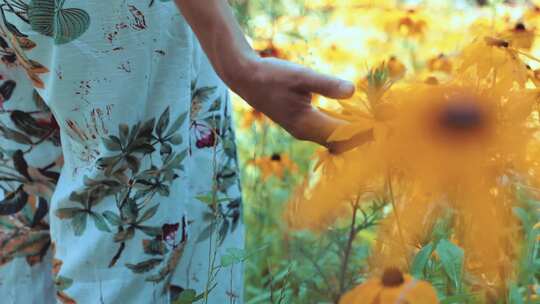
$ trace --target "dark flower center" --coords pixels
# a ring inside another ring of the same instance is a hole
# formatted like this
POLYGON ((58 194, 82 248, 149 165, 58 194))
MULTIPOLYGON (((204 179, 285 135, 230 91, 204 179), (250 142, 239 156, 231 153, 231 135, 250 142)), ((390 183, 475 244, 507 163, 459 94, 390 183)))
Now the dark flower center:
POLYGON ((444 128, 448 130, 460 132, 473 130, 481 127, 484 122, 484 114, 479 105, 471 101, 463 100, 465 101, 453 102, 445 106, 445 107, 441 113, 439 119, 440 125, 444 128))
POLYGON ((404 277, 402 273, 398 268, 392 267, 385 270, 382 277, 382 282, 383 286, 388 287, 397 287, 403 284, 405 281, 404 277))
POLYGON ((280 162, 281 160, 282 159, 280 154, 276 153, 275 153, 271 156, 271 160, 273 161, 280 162))
POLYGON ((516 24, 514 29, 516 30, 514 31, 525 31, 526 29, 524 24, 520 22, 516 24))

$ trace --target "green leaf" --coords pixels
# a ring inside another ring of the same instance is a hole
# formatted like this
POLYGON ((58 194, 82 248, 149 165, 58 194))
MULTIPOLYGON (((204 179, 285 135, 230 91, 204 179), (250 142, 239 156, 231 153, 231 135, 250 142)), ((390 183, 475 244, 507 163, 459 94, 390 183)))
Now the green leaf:
POLYGON ((530 219, 529 215, 527 211, 520 207, 516 207, 512 209, 513 213, 519 218, 522 223, 524 227, 529 228, 533 225, 530 220, 530 219))
POLYGON ((32 29, 41 34, 46 36, 53 37, 56 44, 63 44, 68 43, 78 38, 89 28, 90 22, 90 16, 86 11, 75 8, 71 8, 65 9, 61 7, 64 1, 46 0, 32 0, 28 6, 28 18, 32 29))
POLYGON ((423 277, 423 273, 426 266, 433 252, 434 248, 433 243, 429 243, 420 250, 416 255, 412 263, 410 272, 414 277, 421 278, 423 277))
POLYGON ((509 300, 508 304, 524 304, 523 297, 520 292, 517 285, 514 283, 513 282, 510 286, 509 291, 509 300))
POLYGON ((228 248, 226 254, 222 255, 221 260, 221 265, 222 267, 226 267, 230 266, 234 264, 240 263, 244 261, 247 255, 245 251, 241 249, 235 248, 228 248))
POLYGON ((164 167, 165 170, 165 168, 174 169, 180 169, 182 164, 182 163, 187 156, 187 150, 184 150, 174 155, 174 158, 171 158, 170 161, 168 161, 164 167))
POLYGON ((123 242, 132 239, 135 233, 135 229, 132 227, 128 227, 127 229, 121 230, 116 233, 114 237, 114 241, 117 242, 123 242))
POLYGON ((127 155, 125 159, 127 163, 129 168, 131 169, 133 173, 137 173, 139 171, 140 167, 141 164, 139 159, 136 157, 131 155, 127 155))
POLYGON ((459 290, 460 286, 463 263, 464 253, 462 249, 449 241, 443 238, 438 244, 436 250, 439 256, 442 265, 446 273, 452 281, 456 289, 459 290))
POLYGON ((209 195, 201 195, 194 197, 198 200, 208 205, 213 205, 214 203, 218 204, 219 203, 231 201, 230 200, 229 198, 224 198, 218 199, 213 196, 215 195, 211 194, 207 194, 209 195), (215 199, 215 202, 214 200, 215 199))
POLYGON ((119 137, 122 144, 122 145, 126 145, 128 141, 129 131, 129 126, 126 124, 119 124, 119 137))
POLYGON ((112 225, 114 226, 118 226, 122 225, 122 221, 120 217, 116 214, 110 211, 107 211, 103 212, 103 214, 104 218, 112 225))
POLYGON ((160 227, 141 226, 137 226, 137 230, 138 229, 147 235, 151 237, 156 237, 161 235, 162 233, 162 231, 160 227))
POLYGON ((124 218, 128 218, 127 219, 129 223, 136 223, 139 215, 139 209, 135 200, 131 198, 127 198, 124 205, 121 209, 121 213, 122 213, 124 218))
POLYGON ((198 236, 196 240, 196 244, 197 243, 204 241, 209 238, 212 234, 214 230, 214 225, 216 224, 211 223, 203 230, 201 232, 198 236))
POLYGON ((55 214, 58 218, 63 219, 69 219, 74 218, 77 214, 87 212, 83 209, 79 208, 60 208, 55 211, 55 214))
POLYGON ((173 303, 174 304, 192 304, 204 298, 204 293, 197 295, 196 291, 192 289, 188 289, 183 291, 182 291, 178 297, 173 303))
POLYGON ((157 124, 156 125, 156 133, 160 139, 161 138, 162 138, 163 133, 167 127, 169 123, 170 119, 170 109, 171 108, 167 107, 158 120, 157 124))
POLYGON ((153 258, 136 264, 131 264, 127 263, 126 266, 127 267, 135 273, 143 273, 151 271, 153 269, 160 264, 163 260, 164 259, 157 258, 153 258))
POLYGON ((229 228, 230 225, 228 220, 223 220, 220 228, 218 233, 219 235, 219 240, 220 244, 223 243, 228 234, 229 228))
POLYGON ((71 222, 72 227, 76 236, 81 236, 84 232, 86 228, 87 219, 88 213, 84 212, 78 212, 73 218, 71 222))
POLYGON ((477 294, 473 294, 465 293, 467 294, 462 294, 454 295, 447 297, 440 302, 440 304, 453 304, 472 303, 480 303, 479 299, 475 299, 479 296, 477 294))
POLYGON ((157 204, 147 209, 142 216, 137 222, 138 223, 142 223, 148 220, 153 217, 156 213, 159 207, 159 204, 157 204))
POLYGON ((63 44, 68 43, 80 37, 86 32, 90 25, 90 18, 89 14, 85 11, 81 9, 75 8, 69 8, 67 9, 60 9, 56 11, 54 38, 56 44, 63 44))
POLYGON ((111 231, 104 216, 100 214, 96 213, 90 213, 91 216, 97 229, 101 231, 107 232, 111 232, 111 231))
POLYGON ((106 148, 111 151, 121 151, 122 147, 122 145, 120 139, 116 136, 109 136, 108 138, 106 137, 102 138, 102 140, 106 148))
POLYGON ((160 154, 163 155, 172 153, 172 146, 167 143, 162 143, 160 149, 160 154))
POLYGON ((72 286, 73 282, 73 280, 69 278, 61 276, 57 276, 54 281, 55 281, 55 286, 57 290, 62 291, 67 289, 72 286))
POLYGON ((162 255, 166 254, 168 250, 164 242, 159 240, 154 239, 150 240, 142 240, 144 252, 147 254, 152 255, 162 255))
POLYGON ((174 134, 167 140, 173 145, 179 145, 183 142, 183 138, 181 134, 179 132, 178 134, 174 134))
POLYGON ((169 129, 167 134, 167 138, 168 137, 175 133, 179 131, 181 127, 184 123, 187 117, 188 113, 187 112, 178 116, 178 117, 173 123, 169 129))
POLYGON ((220 98, 218 97, 211 105, 209 109, 208 108, 208 112, 212 112, 219 111, 221 108, 222 103, 220 98))
POLYGON ((140 131, 138 126, 137 128, 138 136, 138 139, 141 139, 145 141, 149 141, 147 140, 152 137, 152 135, 154 128, 155 122, 155 118, 153 118, 148 120, 140 127, 140 131))

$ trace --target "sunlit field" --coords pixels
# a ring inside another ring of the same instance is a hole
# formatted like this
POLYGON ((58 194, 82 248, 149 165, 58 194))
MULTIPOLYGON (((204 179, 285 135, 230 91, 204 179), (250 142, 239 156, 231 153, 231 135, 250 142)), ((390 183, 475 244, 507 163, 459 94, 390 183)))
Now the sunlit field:
POLYGON ((353 99, 338 101, 314 96, 314 105, 327 113, 351 123, 331 134, 329 141, 354 141, 354 146, 339 154, 294 139, 262 115, 236 98, 235 107, 248 239, 246 251, 232 250, 222 263, 246 262, 246 303, 312 304, 317 303, 363 304, 380 303, 538 303, 540 264, 538 243, 540 199, 540 38, 540 8, 531 1, 412 1, 368 0, 238 1, 234 3, 237 15, 253 45, 262 56, 278 57, 306 65, 316 70, 355 81, 357 90, 353 99))

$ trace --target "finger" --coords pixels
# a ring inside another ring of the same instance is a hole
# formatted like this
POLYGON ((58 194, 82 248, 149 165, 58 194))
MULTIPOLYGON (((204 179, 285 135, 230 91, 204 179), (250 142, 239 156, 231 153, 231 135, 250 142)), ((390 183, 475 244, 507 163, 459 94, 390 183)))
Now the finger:
POLYGON ((306 68, 301 72, 300 79, 300 89, 307 92, 319 94, 330 98, 341 99, 350 98, 354 93, 355 89, 354 84, 348 81, 327 75, 321 74, 306 68))
POLYGON ((315 142, 328 148, 332 153, 339 154, 346 152, 364 144, 372 140, 374 135, 372 130, 362 132, 345 141, 333 142, 328 142, 328 139, 333 132, 339 127, 350 123, 331 116, 314 108, 305 114, 300 121, 299 137, 304 140, 315 142))
POLYGON ((327 146, 328 144, 327 140, 336 128, 346 123, 346 122, 340 120, 330 116, 312 107, 311 110, 304 112, 302 116, 297 121, 296 128, 295 128, 299 138, 318 143, 318 144, 327 146))
POLYGON ((345 141, 333 142, 327 143, 326 146, 330 151, 331 153, 338 154, 344 153, 364 144, 374 139, 374 134, 372 129, 365 131, 360 133, 354 136, 350 139, 345 141))

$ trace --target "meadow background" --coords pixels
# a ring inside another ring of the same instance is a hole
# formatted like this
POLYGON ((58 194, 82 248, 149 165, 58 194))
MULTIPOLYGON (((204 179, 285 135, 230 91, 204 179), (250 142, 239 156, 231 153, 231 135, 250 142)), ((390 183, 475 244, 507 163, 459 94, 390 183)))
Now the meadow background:
MULTIPOLYGON (((538 13, 532 1, 441 1, 283 0, 233 0, 232 4, 239 20, 254 47, 264 56, 274 56, 304 64, 318 71, 337 75, 360 83, 370 69, 387 61, 388 66, 407 77, 425 77, 432 74, 441 75, 451 68, 452 57, 474 38, 476 30, 482 26, 512 29, 526 17, 526 27, 532 29, 539 25, 534 14, 538 13)), ((384 198, 354 208, 349 216, 338 221, 332 226, 317 232, 290 230, 283 213, 295 189, 312 173, 319 147, 312 144, 297 141, 235 97, 235 109, 244 198, 244 216, 247 227, 247 250, 238 253, 236 258, 246 260, 246 304, 275 303, 288 304, 337 303, 344 293, 368 278, 367 262, 376 239, 378 225, 391 208, 384 198)), ((419 278, 429 280, 437 290, 442 303, 540 303, 537 297, 540 263, 534 225, 538 220, 537 200, 523 194, 521 209, 517 210, 521 217, 527 242, 520 262, 517 278, 509 284, 504 299, 488 299, 467 288, 462 274, 463 254, 460 248, 450 242, 439 255, 428 263, 413 264, 412 274, 419 278)), ((442 222, 431 231, 432 237, 443 241, 451 236, 442 222)), ((318 97, 315 104, 324 105, 332 102, 318 97)), ((530 53, 540 55, 536 41, 530 53)), ((539 66, 535 63, 531 63, 533 69, 539 66)))

